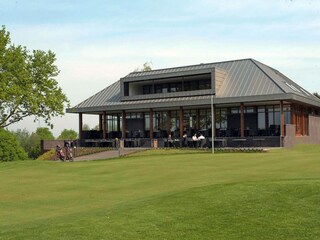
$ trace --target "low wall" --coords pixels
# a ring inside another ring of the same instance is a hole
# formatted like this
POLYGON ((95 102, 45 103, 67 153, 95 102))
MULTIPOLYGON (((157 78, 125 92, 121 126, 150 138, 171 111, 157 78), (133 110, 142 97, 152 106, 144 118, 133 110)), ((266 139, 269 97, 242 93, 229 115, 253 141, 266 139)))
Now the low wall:
POLYGON ((284 138, 284 147, 290 148, 298 144, 320 144, 320 117, 314 116, 309 116, 309 136, 296 136, 295 133, 296 125, 290 124, 286 124, 285 129, 286 127, 286 135, 284 138))
POLYGON ((61 145, 59 146, 63 147, 66 141, 70 141, 73 142, 72 140, 42 140, 41 143, 41 148, 42 152, 45 152, 51 150, 51 149, 55 149, 57 145, 61 145))

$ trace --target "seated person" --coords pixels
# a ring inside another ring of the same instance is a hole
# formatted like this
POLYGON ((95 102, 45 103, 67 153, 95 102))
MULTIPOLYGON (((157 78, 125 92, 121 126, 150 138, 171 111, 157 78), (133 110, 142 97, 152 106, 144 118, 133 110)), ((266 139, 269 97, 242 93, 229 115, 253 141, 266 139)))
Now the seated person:
POLYGON ((168 142, 168 147, 173 147, 173 144, 174 142, 170 133, 168 136, 168 140, 167 138, 168 142))
POLYGON ((204 147, 205 143, 205 138, 201 133, 200 136, 199 135, 198 139, 201 143, 201 147, 204 147))
POLYGON ((198 145, 198 139, 196 134, 194 134, 192 138, 194 148, 195 147, 199 146, 198 145))
POLYGON ((185 132, 182 137, 183 139, 183 147, 187 147, 187 135, 185 132))

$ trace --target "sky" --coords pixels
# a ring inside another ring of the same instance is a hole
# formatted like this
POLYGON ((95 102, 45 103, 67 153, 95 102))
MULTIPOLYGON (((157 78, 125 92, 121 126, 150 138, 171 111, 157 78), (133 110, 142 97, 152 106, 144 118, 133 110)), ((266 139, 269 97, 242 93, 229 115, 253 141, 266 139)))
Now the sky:
MULTIPOLYGON (((125 0, 112 1, 92 0, 88 1, 74 0, 65 1, 57 0, 0 0, 0 23, 5 26, 11 35, 11 39, 14 44, 26 46, 30 50, 36 49, 51 50, 56 54, 58 66, 61 72, 57 78, 59 84, 69 99, 72 107, 128 74, 146 62, 150 62, 153 69, 172 67, 246 58, 253 58, 280 71, 304 88, 311 92, 320 92, 320 0, 314 0, 200 0, 196 1, 186 0, 167 0, 155 1, 137 0, 133 1, 125 0)), ((65 129, 73 129, 78 131, 78 114, 66 114, 53 120, 54 127, 52 131, 56 137, 65 129)), ((31 117, 9 127, 10 130, 25 129, 32 132, 38 127, 46 127, 44 121, 36 122, 31 117)), ((92 128, 98 124, 98 117, 84 115, 84 122, 92 128)))

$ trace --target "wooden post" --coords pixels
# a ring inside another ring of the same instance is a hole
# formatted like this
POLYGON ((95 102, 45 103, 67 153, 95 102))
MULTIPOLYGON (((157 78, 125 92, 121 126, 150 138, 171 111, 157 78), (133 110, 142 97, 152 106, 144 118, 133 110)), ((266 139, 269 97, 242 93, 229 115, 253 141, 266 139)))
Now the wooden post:
POLYGON ((149 111, 149 125, 150 135, 150 139, 153 139, 153 111, 151 108, 149 111))
POLYGON ((198 132, 200 129, 200 111, 198 108, 196 111, 196 126, 198 132))
POLYGON ((301 106, 301 135, 305 135, 305 119, 304 108, 305 107, 301 106))
POLYGON ((183 134, 184 126, 183 122, 183 118, 184 112, 183 111, 183 107, 180 107, 180 138, 182 138, 183 134))
POLYGON ((106 131, 107 133, 106 129, 106 125, 107 121, 106 117, 106 113, 104 110, 103 115, 103 122, 102 126, 103 132, 103 139, 106 139, 107 135, 106 137, 106 131))
POLYGON ((99 114, 99 131, 102 131, 103 129, 103 114, 99 114))
POLYGON ((168 135, 171 134, 171 113, 170 109, 167 113, 167 129, 168 135))
POLYGON ((280 101, 280 147, 283 147, 284 129, 284 116, 283 105, 283 101, 280 101))
POLYGON ((122 139, 125 139, 126 137, 126 113, 124 109, 122 112, 122 139))
POLYGON ((280 133, 281 137, 284 137, 285 134, 284 129, 285 131, 285 126, 283 106, 283 101, 280 101, 280 125, 281 123, 280 128, 280 133))
POLYGON ((244 105, 242 102, 240 105, 240 136, 243 137, 244 137, 244 105))
POLYGON ((82 113, 79 113, 79 139, 83 139, 83 129, 82 131, 83 125, 83 117, 82 113))

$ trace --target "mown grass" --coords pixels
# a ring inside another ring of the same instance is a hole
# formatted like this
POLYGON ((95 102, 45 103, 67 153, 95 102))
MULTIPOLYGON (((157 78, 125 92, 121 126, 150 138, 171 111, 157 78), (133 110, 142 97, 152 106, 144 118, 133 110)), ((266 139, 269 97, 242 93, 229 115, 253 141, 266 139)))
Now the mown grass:
POLYGON ((267 153, 227 153, 212 155, 206 152, 186 150, 151 150, 132 155, 125 158, 102 161, 63 163, 55 162, 31 161, 4 163, 0 164, 0 239, 320 239, 320 211, 319 207, 320 197, 320 146, 303 146, 292 150, 274 150, 267 153))

